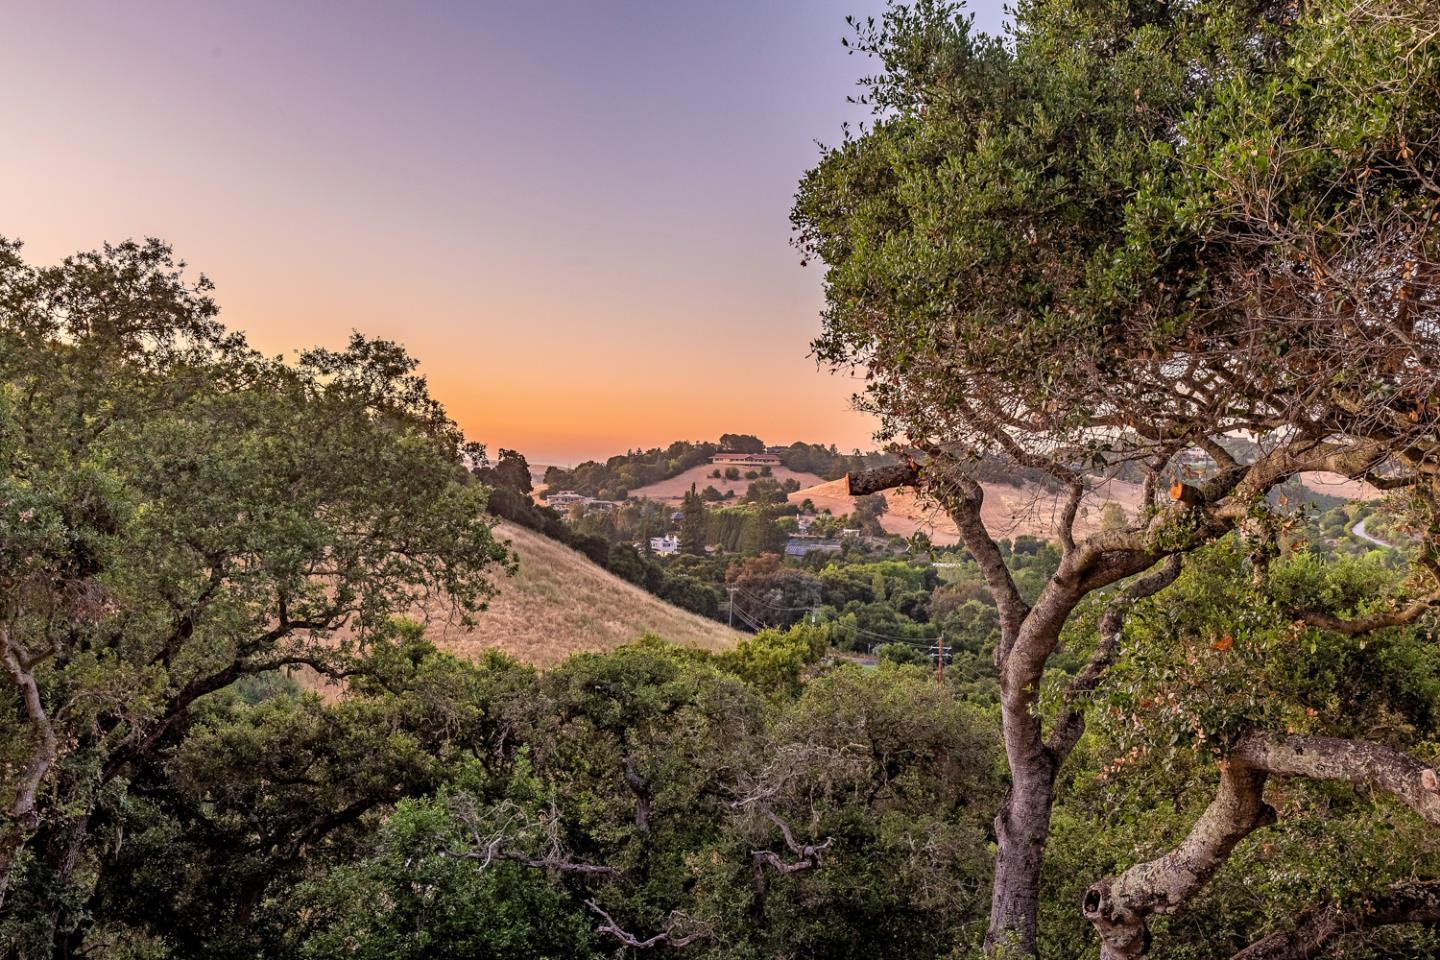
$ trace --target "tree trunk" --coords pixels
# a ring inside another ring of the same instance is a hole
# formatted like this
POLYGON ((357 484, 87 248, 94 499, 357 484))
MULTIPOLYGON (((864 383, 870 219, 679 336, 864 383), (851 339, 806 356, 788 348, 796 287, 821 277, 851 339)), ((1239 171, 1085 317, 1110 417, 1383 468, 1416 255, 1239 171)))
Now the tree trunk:
POLYGON ((1027 956, 1036 955, 1041 868, 1050 827, 1054 795, 1055 766, 1042 751, 1021 759, 1011 756, 1012 788, 996 820, 997 852, 992 890, 991 914, 985 940, 985 951, 991 954, 1018 951, 1027 956))

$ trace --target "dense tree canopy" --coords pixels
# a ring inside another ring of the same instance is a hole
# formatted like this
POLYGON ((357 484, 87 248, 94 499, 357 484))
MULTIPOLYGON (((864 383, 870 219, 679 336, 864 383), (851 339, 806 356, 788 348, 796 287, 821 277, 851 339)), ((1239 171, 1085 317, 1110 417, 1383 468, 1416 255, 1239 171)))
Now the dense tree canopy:
MULTIPOLYGON (((1337 627, 1356 633, 1417 618, 1440 596, 1433 524, 1440 410, 1434 403, 1440 341, 1440 188, 1440 46, 1428 0, 1200 3, 1031 1, 1019 4, 1008 41, 977 35, 956 3, 922 0, 858 26, 855 45, 878 63, 863 98, 875 111, 872 125, 828 151, 803 181, 793 214, 801 250, 825 263, 827 306, 817 352, 835 365, 864 365, 868 386, 861 402, 913 459, 851 483, 854 494, 916 483, 943 502, 990 583, 1002 622, 996 655, 1012 790, 1001 815, 988 948, 1035 952, 1041 873, 1059 772, 1085 728, 1085 702, 1112 659, 1127 609, 1175 579, 1178 556, 1240 528, 1260 577, 1275 550, 1266 493, 1303 470, 1329 470, 1407 489, 1425 536, 1411 602, 1337 627), (1057 507, 1061 565, 1034 596, 1021 591, 982 522, 975 465, 997 457, 1049 474, 1064 493, 1057 507), (1094 656, 1045 725, 1037 708, 1038 692, 1065 625, 1090 594, 1140 575, 1118 595, 1092 641, 1094 656), (1080 539, 1075 524, 1086 490, 1120 470, 1140 474, 1146 487, 1140 516, 1080 539), (1248 436, 1254 453, 1236 457, 1222 440, 1248 436), (1185 469, 1197 450, 1212 464, 1202 479, 1185 469)), ((1203 819, 1176 857, 1092 890, 1086 905, 1110 957, 1138 956, 1149 947, 1145 920, 1192 895, 1167 869, 1206 879, 1230 847, 1212 842, 1235 831, 1203 819)), ((1229 761, 1256 771, 1241 794, 1254 801, 1264 763, 1239 751, 1229 761)))
POLYGON ((48 905, 38 926, 23 933, 26 956, 70 933, 94 876, 95 834, 103 830, 118 788, 146 758, 186 727, 202 699, 245 677, 300 663, 333 670, 394 614, 443 602, 464 618, 482 609, 491 574, 508 561, 484 514, 485 490, 465 473, 474 454, 397 345, 355 337, 344 351, 306 351, 294 365, 261 357, 218 324, 206 281, 188 282, 165 246, 153 242, 109 247, 41 270, 24 264, 17 244, 0 244, 0 545, 0 651, 9 678, 3 736, 8 814, 0 840, 0 890, 48 905))

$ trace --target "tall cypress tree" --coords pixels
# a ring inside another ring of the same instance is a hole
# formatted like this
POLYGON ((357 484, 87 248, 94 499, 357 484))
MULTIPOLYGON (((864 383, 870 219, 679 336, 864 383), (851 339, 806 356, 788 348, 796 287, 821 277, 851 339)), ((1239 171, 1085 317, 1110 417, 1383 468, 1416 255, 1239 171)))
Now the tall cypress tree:
POLYGON ((707 525, 706 511, 703 501, 696 490, 696 486, 692 483, 691 489, 684 495, 682 506, 682 518, 680 536, 680 549, 682 553, 699 556, 703 556, 705 552, 707 525))

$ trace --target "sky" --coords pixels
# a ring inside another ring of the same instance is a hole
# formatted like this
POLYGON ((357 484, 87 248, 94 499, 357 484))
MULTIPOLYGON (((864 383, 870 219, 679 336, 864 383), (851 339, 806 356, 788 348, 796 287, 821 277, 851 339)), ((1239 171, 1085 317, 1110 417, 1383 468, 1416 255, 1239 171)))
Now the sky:
MULTIPOLYGON (((872 64, 844 49, 845 15, 876 15, 885 0, 508 0, 504 2, 279 2, 0 0, 0 131, 0 235, 21 239, 35 264, 130 237, 159 236, 215 284, 223 320, 269 354, 344 343, 352 331, 399 340, 419 359, 433 391, 473 440, 523 451, 533 463, 570 463, 683 439, 716 439, 722 431, 756 433, 772 444, 801 440, 867 447, 874 424, 849 406, 858 380, 819 369, 808 348, 820 325, 822 267, 803 267, 790 243, 789 211, 799 177, 864 109, 845 102, 872 64)), ((1001 0, 971 3, 982 29, 1000 28, 1001 0)))

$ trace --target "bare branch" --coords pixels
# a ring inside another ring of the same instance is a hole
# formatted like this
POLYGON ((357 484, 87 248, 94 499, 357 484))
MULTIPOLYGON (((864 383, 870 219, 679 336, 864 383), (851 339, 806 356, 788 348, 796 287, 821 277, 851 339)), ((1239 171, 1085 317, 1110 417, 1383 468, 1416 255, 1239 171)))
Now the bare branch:
POLYGON ((954 466, 933 459, 924 472, 927 491, 936 497, 955 523, 966 549, 977 560, 999 612, 1002 637, 995 654, 997 665, 1004 663, 1031 609, 1020 593, 994 539, 984 525, 981 511, 985 492, 979 482, 954 466))
POLYGON ((1356 618, 1342 618, 1316 611, 1298 611, 1296 615, 1307 624, 1314 627, 1351 636, 1368 633, 1387 628, 1411 624, 1440 607, 1440 587, 1397 609, 1356 618))
POLYGON ((665 930, 646 939, 642 940, 626 931, 614 920, 612 916, 591 899, 586 899, 585 905, 604 921, 595 932, 611 935, 624 946, 634 949, 648 949, 664 944, 676 948, 682 948, 692 943, 714 935, 706 926, 695 924, 694 920, 681 911, 673 912, 667 921, 665 930), (694 925, 692 930, 682 934, 676 932, 686 924, 694 925))
POLYGON ((0 906, 4 902, 17 853, 29 834, 39 824, 38 797, 40 787, 59 754, 59 740, 43 701, 32 669, 23 665, 14 644, 11 623, 0 624, 0 656, 6 670, 20 691, 28 723, 35 732, 36 740, 8 810, 9 820, 0 836, 0 906))
POLYGON ((897 464, 865 470, 859 473, 846 475, 847 491, 850 496, 859 496, 871 494, 902 486, 916 486, 920 479, 920 467, 912 460, 907 459, 897 464))
POLYGON ((788 823, 765 804, 759 804, 759 811, 780 829, 786 846, 798 859, 788 864, 778 855, 770 851, 753 850, 752 854, 757 863, 764 863, 783 875, 791 874, 815 867, 819 864, 821 856, 833 843, 833 837, 828 837, 820 844, 802 844, 796 840, 788 823))
POLYGON ((475 806, 473 798, 462 796, 452 799, 451 807, 457 817, 471 833, 473 849, 460 852, 442 851, 443 856, 478 861, 482 870, 497 860, 509 861, 546 872, 613 879, 622 875, 616 868, 574 859, 564 847, 560 833, 561 821, 555 810, 537 820, 517 804, 507 800, 482 814, 475 806), (520 848, 528 835, 538 832, 542 851, 538 855, 520 848))

